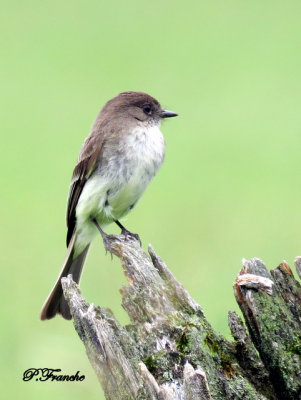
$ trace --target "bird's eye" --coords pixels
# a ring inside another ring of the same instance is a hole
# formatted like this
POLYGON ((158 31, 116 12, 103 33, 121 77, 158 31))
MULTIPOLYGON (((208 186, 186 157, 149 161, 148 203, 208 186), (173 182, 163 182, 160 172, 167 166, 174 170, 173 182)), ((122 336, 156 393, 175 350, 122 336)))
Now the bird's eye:
POLYGON ((145 114, 150 115, 151 113, 151 108, 150 104, 146 104, 143 106, 143 110, 145 114))

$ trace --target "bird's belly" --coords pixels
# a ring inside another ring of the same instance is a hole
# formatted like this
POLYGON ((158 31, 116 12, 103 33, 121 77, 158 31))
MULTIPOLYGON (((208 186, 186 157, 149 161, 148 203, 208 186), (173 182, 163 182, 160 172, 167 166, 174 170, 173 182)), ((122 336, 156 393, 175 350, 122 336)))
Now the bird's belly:
POLYGON ((116 192, 112 191, 112 194, 108 196, 108 204, 107 209, 105 212, 112 215, 114 219, 118 219, 122 217, 126 214, 133 208, 140 198, 145 190, 149 183, 152 178, 146 171, 142 170, 136 170, 130 179, 130 180, 119 186, 118 190, 116 192))
POLYGON ((106 175, 96 175, 90 178, 86 184, 77 206, 77 217, 78 227, 84 225, 84 221, 90 222, 91 217, 97 218, 100 225, 104 226, 109 223, 124 216, 132 209, 142 195, 156 171, 152 169, 146 168, 143 164, 134 167, 129 165, 125 170, 131 171, 129 176, 126 176, 122 173, 108 176, 106 175))

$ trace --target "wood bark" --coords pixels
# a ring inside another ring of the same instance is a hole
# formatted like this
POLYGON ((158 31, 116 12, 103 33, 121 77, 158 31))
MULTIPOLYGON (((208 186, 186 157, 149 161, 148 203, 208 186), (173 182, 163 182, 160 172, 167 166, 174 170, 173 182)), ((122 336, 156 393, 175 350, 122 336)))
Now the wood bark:
MULTIPOLYGON (((135 240, 127 240, 122 236, 110 235, 104 243, 108 251, 120 258, 129 285, 121 288, 122 304, 130 317, 131 325, 121 326, 110 310, 87 303, 71 276, 62 279, 64 294, 70 306, 75 328, 85 347, 91 363, 99 379, 107 400, 220 400, 224 399, 247 400, 301 400, 301 288, 288 265, 284 262, 269 273, 262 261, 256 258, 249 261, 243 260, 243 266, 234 284, 234 293, 246 323, 234 312, 229 312, 228 321, 233 340, 228 340, 214 330, 205 317, 202 309, 190 296, 149 245, 149 256, 135 240)), ((296 268, 300 271, 301 260, 296 258, 296 268)))

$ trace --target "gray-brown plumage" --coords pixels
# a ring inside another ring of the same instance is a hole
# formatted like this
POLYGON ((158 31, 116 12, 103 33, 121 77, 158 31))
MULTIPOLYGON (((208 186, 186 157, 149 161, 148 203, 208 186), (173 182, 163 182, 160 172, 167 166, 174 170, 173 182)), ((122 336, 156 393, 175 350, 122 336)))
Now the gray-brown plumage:
POLYGON ((53 318, 57 313, 67 319, 71 319, 70 310, 63 296, 61 284, 61 278, 71 273, 75 281, 79 282, 82 269, 90 244, 97 232, 97 225, 100 230, 107 224, 115 221, 122 228, 122 232, 128 235, 137 236, 127 231, 118 221, 132 209, 163 162, 165 150, 165 143, 159 128, 162 118, 175 116, 178 114, 162 109, 158 101, 146 93, 138 92, 123 92, 107 102, 98 115, 92 127, 90 135, 85 141, 79 155, 78 160, 73 172, 70 188, 67 211, 67 254, 61 271, 57 281, 42 309, 40 316, 42 320, 53 318))

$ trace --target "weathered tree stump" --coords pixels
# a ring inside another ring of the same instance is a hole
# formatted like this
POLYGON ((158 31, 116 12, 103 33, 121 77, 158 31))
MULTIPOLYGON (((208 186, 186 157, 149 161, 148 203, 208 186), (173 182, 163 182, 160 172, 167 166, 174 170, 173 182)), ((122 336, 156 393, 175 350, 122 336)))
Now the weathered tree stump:
MULTIPOLYGON (((234 284, 234 293, 244 317, 248 334, 240 317, 234 312, 229 312, 229 325, 234 341, 229 341, 212 329, 201 308, 175 278, 150 246, 149 257, 136 241, 125 241, 125 237, 111 235, 106 244, 108 250, 120 258, 129 285, 122 288, 122 304, 129 315, 132 324, 124 327, 119 324, 110 310, 87 303, 70 276, 62 279, 64 292, 71 309, 75 328, 84 344, 91 363, 99 379, 108 400, 154 399, 159 400, 222 400, 226 399, 247 400, 296 400, 301 398, 301 286, 295 279, 288 265, 284 262, 270 273, 259 258, 243 262, 243 267, 234 284)), ((299 271, 301 262, 298 258, 296 264, 299 271)))

